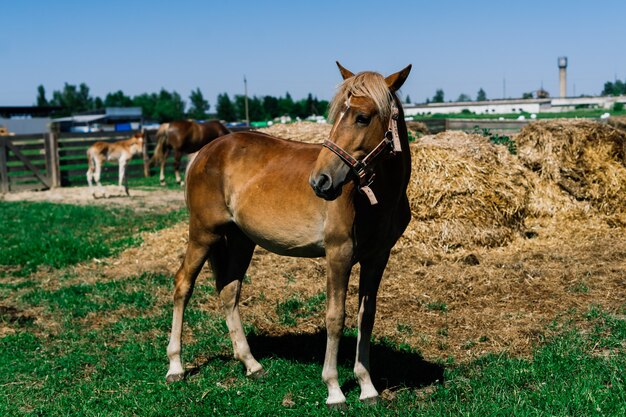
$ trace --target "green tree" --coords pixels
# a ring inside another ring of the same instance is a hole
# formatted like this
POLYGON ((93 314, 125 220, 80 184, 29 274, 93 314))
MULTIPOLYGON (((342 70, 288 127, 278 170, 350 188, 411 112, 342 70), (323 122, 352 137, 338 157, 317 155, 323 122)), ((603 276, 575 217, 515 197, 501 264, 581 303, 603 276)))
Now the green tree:
POLYGON ((112 93, 108 93, 105 97, 103 104, 104 107, 129 107, 133 106, 133 100, 129 97, 124 94, 120 89, 116 92, 112 93))
POLYGON ((36 105, 39 106, 46 107, 44 106, 49 106, 48 100, 46 98, 46 94, 45 89, 43 85, 39 85, 37 89, 38 95, 37 93, 36 105))
POLYGON ((154 117, 156 105, 158 98, 156 94, 144 93, 133 97, 132 101, 132 105, 137 107, 141 107, 143 115, 146 118, 160 122, 162 122, 154 117))
POLYGON ((533 92, 525 92, 527 93, 523 93, 522 98, 523 99, 532 99, 533 97, 533 92))
POLYGON ((407 104, 411 104, 411 102, 412 102, 410 97, 407 93, 407 95, 405 99, 405 103, 407 104))
POLYGON ((279 115, 278 98, 271 96, 264 96, 262 102, 263 108, 266 115, 268 119, 272 119, 278 117, 279 115))
POLYGON ((249 111, 250 121, 261 121, 269 119, 268 115, 267 115, 263 106, 263 101, 261 98, 254 96, 253 98, 249 98, 249 111))
POLYGON ((467 102, 471 101, 471 97, 469 95, 462 93, 462 95, 461 93, 457 99, 457 102, 467 102))
POLYGON ((234 105, 227 93, 218 94, 216 108, 217 116, 220 120, 224 120, 227 122, 231 122, 237 120, 237 110, 234 105))
POLYGON ((604 85, 604 88, 601 95, 606 96, 614 96, 619 95, 626 94, 626 83, 619 80, 617 80, 614 82, 607 81, 604 85))
POLYGON ((432 102, 435 103, 443 103, 444 101, 444 91, 441 89, 437 89, 435 94, 433 97, 432 102))
POLYGON ((187 114, 189 118, 199 120, 203 120, 208 118, 208 112, 210 108, 208 101, 204 98, 202 93, 200 89, 196 87, 196 90, 192 90, 189 98, 191 106, 187 114))
POLYGON ((65 109, 61 111, 61 115, 69 115, 83 112, 95 109, 94 100, 89 93, 89 87, 84 83, 82 83, 78 86, 65 83, 62 91, 53 91, 52 98, 49 104, 56 106, 60 106, 65 109))
POLYGON ((295 118, 295 114, 293 114, 294 110, 294 103, 292 98, 288 91, 285 97, 280 97, 278 100, 278 108, 279 116, 286 115, 294 116, 295 118))
POLYGON ((177 92, 169 92, 162 88, 158 95, 158 97, 152 117, 161 122, 166 122, 183 119, 185 115, 185 103, 177 92))
POLYGON ((477 94, 477 98, 476 101, 485 101, 487 100, 487 96, 485 92, 482 88, 480 88, 477 94))

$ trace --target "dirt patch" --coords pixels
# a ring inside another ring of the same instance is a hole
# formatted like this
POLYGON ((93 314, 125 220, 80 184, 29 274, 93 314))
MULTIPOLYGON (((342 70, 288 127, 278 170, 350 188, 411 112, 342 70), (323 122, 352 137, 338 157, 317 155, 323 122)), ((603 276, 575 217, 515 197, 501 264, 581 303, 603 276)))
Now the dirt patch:
POLYGON ((0 194, 0 199, 4 201, 18 201, 47 202, 82 205, 96 205, 122 207, 128 207, 142 211, 161 211, 181 208, 185 206, 183 190, 159 189, 130 189, 128 196, 116 186, 104 186, 108 198, 94 198, 88 187, 74 187, 58 188, 42 191, 30 191, 0 194))

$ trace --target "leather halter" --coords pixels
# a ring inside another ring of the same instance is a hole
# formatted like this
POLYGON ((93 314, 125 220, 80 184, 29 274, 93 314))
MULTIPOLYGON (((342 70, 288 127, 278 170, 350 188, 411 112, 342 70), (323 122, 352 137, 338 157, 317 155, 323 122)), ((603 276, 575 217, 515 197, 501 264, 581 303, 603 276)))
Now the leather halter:
MULTIPOLYGON (((375 163, 381 155, 385 155, 385 150, 387 155, 394 155, 398 152, 401 152, 401 145, 398 132, 397 122, 399 115, 399 111, 394 101, 392 99, 391 110, 391 115, 388 124, 388 130, 386 131, 382 140, 372 151, 359 161, 338 145, 330 140, 325 140, 323 146, 336 154, 351 170, 358 182, 357 189, 367 196, 371 205, 377 204, 378 202, 370 186, 374 180, 375 174, 373 170, 375 163)), ((341 113, 340 117, 335 126, 339 124, 341 120, 350 107, 349 99, 345 102, 346 110, 341 113)))

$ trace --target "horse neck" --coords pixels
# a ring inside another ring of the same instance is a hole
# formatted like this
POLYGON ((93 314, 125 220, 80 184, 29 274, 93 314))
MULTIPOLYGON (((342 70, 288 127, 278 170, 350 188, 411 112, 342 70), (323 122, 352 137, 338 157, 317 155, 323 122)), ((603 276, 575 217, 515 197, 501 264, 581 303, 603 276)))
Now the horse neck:
POLYGON ((393 99, 398 109, 398 115, 397 126, 401 147, 401 152, 397 153, 388 160, 386 164, 383 164, 384 168, 389 170, 394 182, 398 181, 402 185, 402 189, 406 190, 410 177, 411 171, 411 156, 407 128, 402 105, 400 101, 394 93, 393 95, 393 99))

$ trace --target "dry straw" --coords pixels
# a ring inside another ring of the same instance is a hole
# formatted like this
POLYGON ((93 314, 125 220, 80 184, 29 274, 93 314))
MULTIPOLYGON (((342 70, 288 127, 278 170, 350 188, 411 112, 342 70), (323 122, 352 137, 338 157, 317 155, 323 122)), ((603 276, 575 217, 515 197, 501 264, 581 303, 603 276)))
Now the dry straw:
POLYGON ((626 190, 626 133, 607 124, 588 120, 535 121, 523 128, 516 138, 520 160, 543 180, 548 183, 554 184, 567 194, 578 201, 587 202, 601 213, 619 219, 626 210, 625 202, 626 190))
POLYGON ((505 244, 523 229, 531 188, 523 167, 508 151, 505 146, 495 145, 482 136, 457 132, 444 132, 434 136, 427 136, 412 146, 412 175, 408 191, 413 217, 405 236, 412 244, 424 244, 434 249, 441 248, 446 249, 478 245, 491 247, 505 244))

